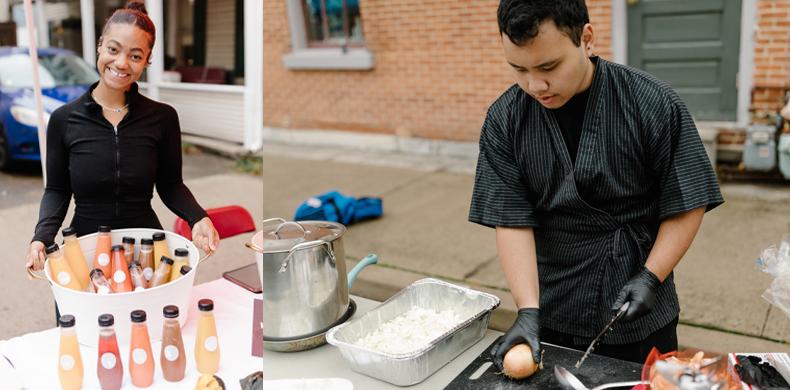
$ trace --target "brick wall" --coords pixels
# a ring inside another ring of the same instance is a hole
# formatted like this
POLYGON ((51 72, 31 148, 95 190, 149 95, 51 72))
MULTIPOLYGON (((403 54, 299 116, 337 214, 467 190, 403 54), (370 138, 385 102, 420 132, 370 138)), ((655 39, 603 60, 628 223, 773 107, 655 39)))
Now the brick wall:
MULTIPOLYGON (((510 72, 501 52, 496 17, 497 0, 477 0, 473 1, 437 0, 360 1, 363 31, 367 46, 375 55, 375 68, 370 71, 320 71, 288 70, 283 66, 282 56, 290 52, 290 38, 285 0, 264 1, 264 121, 267 126, 303 129, 334 129, 383 133, 434 139, 476 141, 488 106, 513 83, 510 72)), ((608 58, 611 54, 609 13, 611 0, 591 0, 592 20, 604 22, 596 30, 599 40, 595 51, 608 58)))
POLYGON ((790 0, 758 0, 757 16, 758 24, 755 33, 754 74, 754 87, 752 91, 752 110, 756 112, 767 111, 777 111, 782 106, 784 92, 790 88, 790 0))

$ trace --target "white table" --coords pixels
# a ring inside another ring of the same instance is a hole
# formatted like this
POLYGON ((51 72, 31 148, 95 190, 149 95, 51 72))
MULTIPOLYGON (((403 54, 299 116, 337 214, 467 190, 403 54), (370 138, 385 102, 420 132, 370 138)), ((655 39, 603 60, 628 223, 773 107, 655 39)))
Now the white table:
MULTIPOLYGON (((193 287, 189 313, 185 324, 182 328, 187 364, 185 379, 177 383, 164 381, 159 363, 159 357, 161 342, 152 343, 152 351, 155 361, 154 384, 148 389, 194 389, 195 384, 200 375, 196 369, 193 352, 198 313, 197 300, 210 297, 215 303, 214 313, 217 326, 221 353, 220 370, 216 375, 223 379, 227 389, 240 389, 239 379, 262 369, 261 358, 252 356, 251 352, 253 304, 255 298, 261 299, 261 294, 254 294, 224 279, 216 280, 193 287)), ((10 359, 15 367, 15 371, 0 376, 0 383, 4 389, 15 380, 19 380, 26 389, 36 389, 49 390, 60 388, 57 375, 58 348, 60 335, 58 327, 47 330, 0 341, 0 353, 10 359)), ((81 346, 81 353, 85 372, 84 376, 83 389, 100 389, 96 373, 97 348, 81 346)), ((124 388, 133 388, 128 375, 128 345, 120 345, 121 359, 124 365, 124 388)))
MULTIPOLYGON (((351 381, 355 389, 404 389, 404 388, 352 371, 336 347, 327 344, 314 349, 297 352, 275 352, 264 350, 263 357, 264 379, 326 378, 344 378, 351 381)), ((453 360, 420 383, 406 388, 411 389, 442 389, 460 373, 502 333, 488 329, 485 334, 483 339, 469 348, 453 360)), ((353 319, 376 307, 380 303, 368 299, 351 296, 358 306, 353 319)))

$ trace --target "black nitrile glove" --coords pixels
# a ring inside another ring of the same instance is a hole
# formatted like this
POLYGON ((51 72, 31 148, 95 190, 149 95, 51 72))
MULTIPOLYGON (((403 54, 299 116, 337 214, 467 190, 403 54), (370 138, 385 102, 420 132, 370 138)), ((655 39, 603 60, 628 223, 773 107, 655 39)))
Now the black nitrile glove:
POLYGON ((630 306, 621 319, 626 322, 635 320, 650 312, 655 305, 657 289, 661 283, 656 275, 651 272, 646 266, 642 271, 630 279, 622 288, 619 293, 618 297, 612 307, 612 310, 619 310, 621 306, 627 302, 630 302, 630 306))
POLYGON ((518 310, 518 315, 514 323, 506 333, 500 338, 498 343, 491 348, 491 355, 493 362, 498 370, 502 371, 503 367, 503 360, 506 353, 514 346, 521 343, 526 343, 531 348, 534 362, 539 364, 541 355, 539 332, 540 328, 538 308, 523 308, 518 310))

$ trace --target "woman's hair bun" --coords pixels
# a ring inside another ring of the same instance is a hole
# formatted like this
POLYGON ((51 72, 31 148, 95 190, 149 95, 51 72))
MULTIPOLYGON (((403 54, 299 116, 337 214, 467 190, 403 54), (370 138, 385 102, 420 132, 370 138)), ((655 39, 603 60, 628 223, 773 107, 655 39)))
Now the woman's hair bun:
POLYGON ((147 10, 146 10, 144 2, 132 0, 127 2, 125 8, 138 11, 142 13, 147 15, 147 10))

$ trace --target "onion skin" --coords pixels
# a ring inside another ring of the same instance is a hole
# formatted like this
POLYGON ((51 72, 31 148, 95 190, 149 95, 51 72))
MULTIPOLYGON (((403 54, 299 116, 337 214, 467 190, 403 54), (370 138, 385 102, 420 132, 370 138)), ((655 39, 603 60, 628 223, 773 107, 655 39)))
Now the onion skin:
POLYGON ((503 373, 507 376, 514 379, 521 379, 529 377, 538 371, 538 366, 533 359, 532 351, 527 344, 517 344, 510 349, 506 354, 503 360, 503 373))

